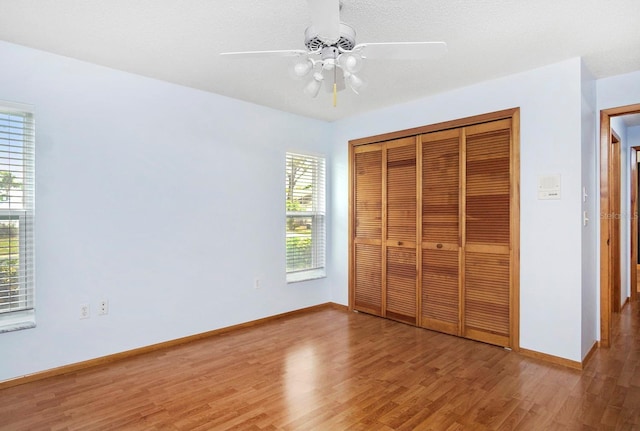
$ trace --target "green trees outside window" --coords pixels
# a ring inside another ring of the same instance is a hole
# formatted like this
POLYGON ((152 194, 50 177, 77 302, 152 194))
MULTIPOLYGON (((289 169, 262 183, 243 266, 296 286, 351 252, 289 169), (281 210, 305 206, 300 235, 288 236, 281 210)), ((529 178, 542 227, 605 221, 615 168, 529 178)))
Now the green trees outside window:
POLYGON ((324 159, 312 156, 287 153, 286 164, 286 186, 285 190, 286 198, 286 268, 288 273, 324 268, 325 257, 324 252, 324 159))

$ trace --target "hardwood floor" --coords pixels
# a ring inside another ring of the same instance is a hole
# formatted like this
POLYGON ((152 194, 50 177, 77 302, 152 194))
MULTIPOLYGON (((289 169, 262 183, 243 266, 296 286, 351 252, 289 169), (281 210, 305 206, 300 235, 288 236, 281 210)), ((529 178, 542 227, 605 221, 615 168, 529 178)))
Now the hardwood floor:
POLYGON ((495 347, 365 315, 328 308, 277 320, 252 328, 242 329, 195 342, 64 375, 0 390, 0 430, 12 430, 459 430, 640 430, 640 308, 636 302, 614 317, 613 348, 598 350, 582 372, 532 359, 495 347))

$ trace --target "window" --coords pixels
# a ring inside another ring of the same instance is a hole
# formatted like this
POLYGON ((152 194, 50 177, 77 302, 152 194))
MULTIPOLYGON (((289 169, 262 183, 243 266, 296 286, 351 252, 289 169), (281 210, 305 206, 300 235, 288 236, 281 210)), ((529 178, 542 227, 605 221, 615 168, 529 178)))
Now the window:
POLYGON ((286 158, 286 259, 287 281, 292 282, 324 277, 325 271, 325 158, 299 154, 287 153, 286 158))
POLYGON ((0 102, 0 332, 35 327, 34 310, 33 216, 34 208, 34 123, 31 111, 22 106, 0 102))

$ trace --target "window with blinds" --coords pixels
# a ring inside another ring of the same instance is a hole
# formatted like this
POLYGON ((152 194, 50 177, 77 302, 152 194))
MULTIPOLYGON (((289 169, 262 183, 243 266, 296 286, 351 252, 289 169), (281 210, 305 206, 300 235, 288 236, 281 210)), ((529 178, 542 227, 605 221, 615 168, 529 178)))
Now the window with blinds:
POLYGON ((286 261, 287 281, 292 282, 324 277, 325 273, 325 158, 300 154, 286 153, 286 261))
POLYGON ((0 332, 35 327, 34 308, 34 272, 33 239, 34 187, 34 120, 31 110, 24 106, 0 102, 0 332))

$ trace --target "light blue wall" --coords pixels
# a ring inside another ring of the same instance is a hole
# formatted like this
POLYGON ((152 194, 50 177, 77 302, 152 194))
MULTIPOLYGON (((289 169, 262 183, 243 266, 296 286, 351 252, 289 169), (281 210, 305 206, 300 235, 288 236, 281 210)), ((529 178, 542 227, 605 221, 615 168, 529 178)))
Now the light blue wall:
POLYGON ((0 381, 10 378, 327 302, 332 298, 326 279, 287 285, 285 281, 284 163, 286 150, 308 151, 327 155, 330 124, 207 93, 0 42, 0 99, 35 105, 37 134, 36 222, 37 328, 0 335, 0 381), (108 316, 97 316, 97 304, 102 298, 109 299, 110 309, 108 316), (79 320, 79 306, 88 302, 92 308, 91 319, 79 320), (254 277, 262 278, 262 289, 254 289, 254 277))
POLYGON ((627 129, 627 135, 628 141, 630 146, 640 146, 640 126, 634 126, 636 127, 631 127, 627 129))
POLYGON ((620 107, 640 103, 640 71, 639 71, 597 80, 597 98, 598 112, 604 109, 620 107))
POLYGON ((581 277, 582 307, 581 313, 582 325, 581 359, 586 356, 599 338, 599 317, 597 313, 599 296, 599 285, 597 275, 598 247, 597 228, 599 224, 599 218, 596 207, 598 201, 597 186, 597 174, 596 159, 598 145, 596 139, 596 120, 597 116, 596 107, 596 81, 582 63, 581 76, 581 91, 582 95, 581 104, 582 118, 581 123, 582 127, 581 164, 582 186, 587 195, 583 197, 581 192, 582 210, 589 220, 583 224, 581 232, 582 273, 581 277))

